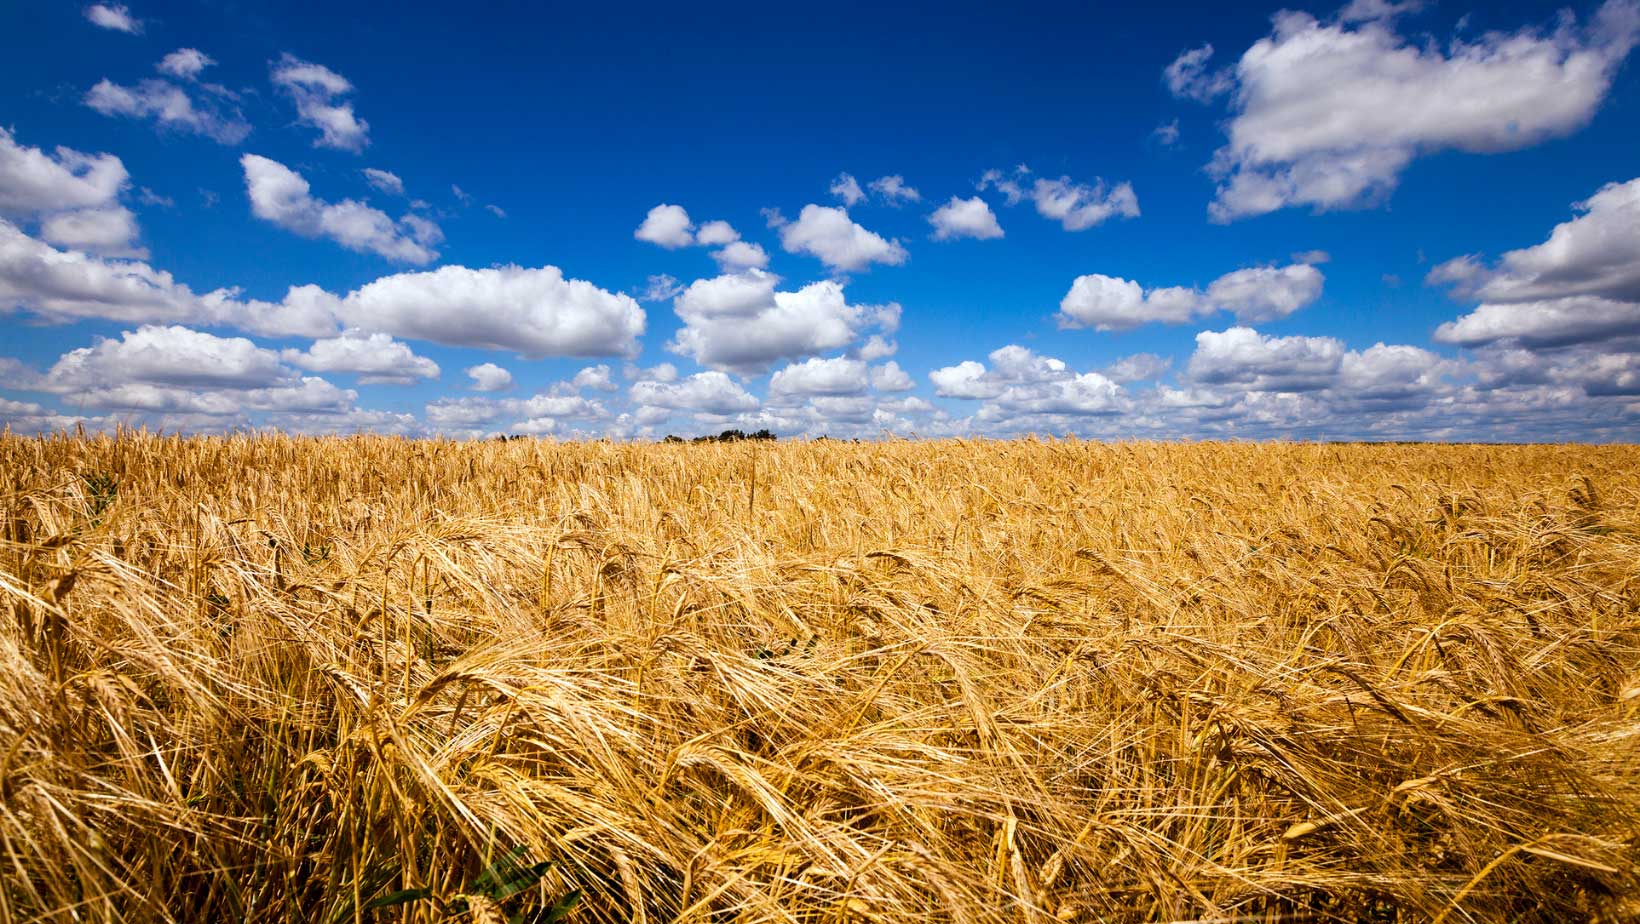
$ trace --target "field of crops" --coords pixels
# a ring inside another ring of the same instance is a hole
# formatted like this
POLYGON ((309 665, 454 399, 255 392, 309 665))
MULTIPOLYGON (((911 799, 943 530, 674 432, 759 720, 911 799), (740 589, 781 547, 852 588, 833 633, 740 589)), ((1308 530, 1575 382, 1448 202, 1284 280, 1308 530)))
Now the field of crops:
POLYGON ((0 923, 474 921, 701 922, 1640 921, 1640 448, 1624 447, 1374 446, 992 442, 637 444, 240 437, 187 439, 125 436, 0 440, 0 923))

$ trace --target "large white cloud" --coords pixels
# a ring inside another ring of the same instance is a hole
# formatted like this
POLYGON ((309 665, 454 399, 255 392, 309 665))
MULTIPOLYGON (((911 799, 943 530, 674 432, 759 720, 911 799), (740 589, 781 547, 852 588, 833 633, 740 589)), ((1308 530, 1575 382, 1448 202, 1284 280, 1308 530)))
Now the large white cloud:
POLYGON ((1486 266, 1474 257, 1463 257, 1440 265, 1430 273, 1430 282, 1452 284, 1460 297, 1478 299, 1482 303, 1467 315, 1442 325, 1435 334, 1437 341, 1468 346, 1507 340, 1533 347, 1549 347, 1640 334, 1640 179, 1607 185, 1577 207, 1579 216, 1556 226, 1543 243, 1505 253, 1495 266, 1486 266))
POLYGON ((613 293, 581 280, 566 279, 557 267, 500 266, 481 269, 447 266, 434 271, 388 275, 340 297, 313 285, 293 286, 279 302, 244 299, 235 288, 199 294, 146 262, 102 259, 74 250, 57 250, 0 219, 0 312, 23 310, 45 320, 62 323, 90 317, 125 322, 231 327, 270 336, 332 338, 341 326, 452 345, 504 350, 527 356, 632 356, 645 326, 645 311, 629 296, 613 293))
POLYGON ((631 296, 609 292, 583 280, 567 279, 557 267, 528 268, 505 266, 477 269, 448 265, 433 271, 397 274, 379 279, 347 295, 336 309, 348 326, 450 345, 510 351, 525 356, 631 356, 637 353, 637 340, 645 326, 645 312, 631 296))
POLYGON ((710 368, 751 375, 763 372, 778 359, 796 359, 846 347, 872 327, 890 333, 898 325, 899 305, 868 306, 849 304, 839 282, 820 281, 791 292, 775 291, 780 278, 763 270, 751 270, 693 282, 674 302, 675 311, 684 324, 668 347, 710 368))
POLYGON ((359 153, 369 144, 369 124, 355 114, 352 104, 341 99, 353 92, 353 85, 339 74, 326 67, 297 58, 287 53, 272 68, 271 79, 275 86, 285 91, 296 105, 299 121, 320 130, 320 136, 313 141, 315 147, 325 147, 359 153))
POLYGON ((175 325, 171 326, 147 326, 124 332, 119 340, 103 339, 91 347, 77 349, 63 355, 45 376, 54 391, 136 383, 190 387, 244 388, 265 387, 287 382, 293 377, 281 364, 277 354, 241 337, 225 338, 175 325))
POLYGON ((1058 323, 1063 328, 1091 327, 1101 331, 1125 330, 1147 323, 1180 324, 1223 310, 1234 314, 1241 322, 1258 323, 1283 318, 1314 302, 1321 294, 1325 277, 1317 268, 1304 262, 1281 267, 1254 267, 1233 271, 1211 282, 1205 292, 1185 287, 1166 287, 1144 290, 1137 282, 1099 274, 1078 276, 1061 302, 1058 323))
POLYGON ((128 174, 120 158, 107 153, 91 155, 60 146, 52 155, 40 149, 19 144, 8 130, 0 127, 0 217, 23 221, 39 221, 41 238, 57 244, 109 256, 145 256, 145 251, 134 243, 140 234, 134 215, 117 200, 130 183, 128 174))
POLYGON ((299 174, 275 160, 247 153, 241 160, 253 214, 286 229, 308 237, 326 237, 352 250, 375 253, 390 260, 418 264, 431 263, 439 255, 433 248, 444 239, 437 224, 409 213, 396 222, 383 212, 353 198, 331 203, 312 197, 310 184, 299 174))
POLYGON ((1227 144, 1216 153, 1211 170, 1222 180, 1209 212, 1215 220, 1226 221, 1300 204, 1323 209, 1362 205, 1387 195, 1408 163, 1421 154, 1448 149, 1479 153, 1515 150, 1568 134, 1586 125, 1608 94, 1614 74, 1640 35, 1640 6, 1633 0, 1608 0, 1583 27, 1563 18, 1552 28, 1486 33, 1472 41, 1454 37, 1446 46, 1403 38, 1393 18, 1357 12, 1328 22, 1293 10, 1276 14, 1272 34, 1251 46, 1229 72, 1209 70, 1210 45, 1183 53, 1164 74, 1175 95, 1205 100, 1228 94, 1232 102, 1227 144))
POLYGON ((99 208, 113 204, 129 182, 129 174, 120 158, 109 153, 89 154, 59 146, 53 154, 18 143, 8 129, 0 126, 0 214, 12 218, 28 218, 47 213, 74 209, 99 208))
POLYGON ((60 395, 65 403, 112 412, 118 415, 195 415, 200 419, 187 422, 189 429, 220 429, 222 419, 245 423, 248 412, 334 414, 351 411, 358 394, 317 377, 303 377, 280 363, 279 355, 242 337, 221 337, 180 326, 149 326, 123 332, 119 339, 100 339, 91 346, 73 350, 61 356, 32 389, 60 395))
POLYGON ((1082 231, 1116 217, 1131 218, 1140 215, 1137 197, 1130 183, 1124 182, 1109 186, 1101 179, 1090 185, 1073 181, 1067 176, 1051 179, 1038 177, 1033 179, 1028 167, 1021 165, 1009 172, 993 169, 984 174, 978 185, 981 190, 993 188, 1001 192, 1010 207, 1029 197, 1040 215, 1059 222, 1067 231, 1082 231))
POLYGON ((898 242, 887 239, 854 222, 845 209, 809 204, 804 206, 796 220, 785 224, 780 229, 782 247, 789 253, 806 253, 816 257, 833 271, 856 271, 875 263, 898 265, 908 260, 908 253, 898 242))

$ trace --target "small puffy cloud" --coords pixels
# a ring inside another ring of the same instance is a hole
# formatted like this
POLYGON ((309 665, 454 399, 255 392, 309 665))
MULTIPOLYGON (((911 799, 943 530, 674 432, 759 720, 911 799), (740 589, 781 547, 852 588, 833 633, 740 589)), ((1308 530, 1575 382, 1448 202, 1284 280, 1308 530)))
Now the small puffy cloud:
POLYGON ((873 263, 899 265, 906 261, 908 254, 898 242, 886 239, 853 222, 845 209, 809 204, 802 209, 797 220, 783 225, 780 230, 782 246, 788 253, 807 253, 820 259, 826 266, 835 271, 857 271, 873 263))
POLYGON ((494 204, 487 204, 483 207, 494 216, 501 219, 507 218, 507 212, 500 207, 494 204))
POLYGON ((770 396, 856 395, 865 392, 870 385, 870 373, 865 362, 844 357, 825 359, 816 357, 797 363, 793 363, 775 372, 769 383, 770 396))
POLYGON ((1033 189, 1033 199, 1040 214, 1057 221, 1068 231, 1080 231, 1102 223, 1113 217, 1137 217, 1139 213, 1137 199, 1130 184, 1124 183, 1108 188, 1100 181, 1091 186, 1071 182, 1067 176, 1054 180, 1037 179, 1033 189))
POLYGON ((505 266, 476 269, 446 265, 434 271, 397 274, 379 279, 348 294, 336 309, 349 326, 449 345, 510 351, 528 357, 557 356, 631 356, 637 353, 637 340, 645 326, 645 312, 631 296, 609 292, 583 280, 566 279, 557 267, 528 268, 505 266))
POLYGON ((95 25, 104 29, 132 34, 140 34, 143 30, 143 23, 133 15, 125 4, 114 4, 94 3, 85 10, 85 18, 95 25))
POLYGON ((695 374, 676 382, 640 381, 630 387, 630 397, 634 404, 645 407, 679 411, 715 414, 728 414, 756 409, 760 403, 725 374, 714 370, 695 374))
POLYGON ((570 387, 577 390, 590 388, 602 391, 611 391, 617 388, 612 379, 612 372, 610 366, 605 363, 581 368, 570 381, 570 387))
POLYGON ((735 241, 716 251, 712 255, 724 272, 735 272, 747 269, 762 269, 767 267, 769 260, 767 252, 758 244, 744 241, 735 241))
POLYGON ((693 225, 686 210, 680 206, 663 203, 652 208, 634 234, 634 238, 661 246, 668 249, 675 249, 691 245, 696 241, 692 232, 693 225))
POLYGON ((866 195, 857 180, 851 175, 845 172, 840 174, 832 183, 828 191, 843 201, 845 208, 854 206, 865 199, 866 195))
POLYGON ((1151 132, 1151 136, 1161 147, 1171 147, 1179 143, 1181 132, 1178 118, 1159 125, 1151 132))
POLYGON ((156 66, 161 73, 184 80, 194 80, 207 68, 216 64, 215 60, 197 49, 191 48, 180 48, 164 56, 156 66))
POLYGON ((158 79, 143 80, 133 86, 122 85, 103 79, 91 88, 83 99, 87 106, 106 116, 120 116, 137 119, 153 119, 158 128, 198 134, 225 145, 239 144, 250 132, 252 128, 238 111, 223 109, 219 103, 197 99, 177 85, 158 79))
POLYGON ((1386 198, 1409 163, 1418 156, 1442 150, 1488 153, 1516 150, 1569 134, 1585 126, 1606 98, 1616 72, 1640 36, 1640 5, 1633 0, 1609 0, 1582 26, 1562 16, 1551 31, 1526 27, 1514 32, 1489 32, 1471 41, 1456 37, 1444 47, 1432 41, 1410 41, 1398 32, 1392 15, 1408 7, 1384 2, 1353 3, 1334 21, 1321 21, 1304 12, 1278 12, 1272 34, 1249 47, 1232 69, 1210 70, 1211 45, 1184 54, 1163 75, 1176 95, 1206 101, 1229 94, 1228 143, 1217 152, 1209 170, 1221 180, 1209 216, 1221 222, 1305 204, 1319 210, 1365 206, 1386 198))
POLYGON ((314 146, 360 153, 369 144, 368 123, 355 114, 352 104, 341 99, 353 92, 353 85, 339 74, 321 65, 299 59, 287 53, 273 66, 271 78, 274 85, 284 91, 295 103, 299 121, 319 130, 320 136, 314 140, 314 146))
POLYGON ((1004 237, 1004 233, 988 204, 978 196, 967 199, 963 199, 953 196, 947 203, 939 207, 927 219, 935 228, 933 236, 935 240, 949 240, 966 237, 984 240, 1004 237))
POLYGON ((1214 54, 1214 48, 1210 43, 1182 52, 1164 69, 1163 80, 1174 97, 1191 99, 1205 103, 1231 92, 1235 85, 1234 74, 1229 70, 1211 70, 1207 64, 1214 54))
POLYGON ((311 185, 299 174, 278 162, 256 155, 248 154, 240 158, 254 215, 303 236, 328 238, 351 250, 374 253, 394 261, 421 264, 433 261, 439 254, 432 248, 442 241, 443 235, 437 225, 419 216, 407 215, 396 222, 384 213, 356 200, 346 199, 338 203, 329 203, 311 196, 311 185))
POLYGON ((440 371, 438 365, 430 359, 415 354, 410 347, 387 334, 349 330, 336 337, 316 341, 305 351, 290 349, 283 351, 282 358, 286 362, 309 371, 358 374, 360 383, 410 384, 419 379, 437 378, 440 371))
POLYGON ((716 220, 703 223, 695 235, 695 242, 703 246, 711 246, 726 245, 740 240, 740 234, 726 221, 716 220))
POLYGON ((907 185, 902 175, 889 175, 878 178, 869 184, 869 189, 878 195, 889 204, 897 206, 905 203, 921 201, 921 195, 916 189, 907 185))
POLYGON ((484 392, 492 392, 501 391, 512 387, 514 380, 509 371, 493 363, 486 362, 466 369, 465 373, 473 380, 473 390, 484 392))
POLYGON ((649 276, 642 291, 635 293, 637 298, 642 301, 654 302, 671 300, 683 291, 683 287, 676 278, 666 274, 658 274, 649 276))
POLYGON ((1022 165, 1009 172, 994 169, 986 172, 978 185, 980 190, 994 188, 1003 194, 1009 206, 1029 197, 1040 215, 1059 222, 1067 231, 1082 231, 1116 217, 1131 218, 1140 215, 1137 197, 1130 183, 1123 182, 1109 187, 1101 178, 1090 185, 1073 182, 1067 175, 1057 179, 1031 178, 1029 168, 1022 165))
POLYGON ((1076 278, 1061 302, 1057 320, 1061 328, 1091 327, 1101 331, 1125 330, 1147 323, 1183 323, 1209 311, 1200 293, 1184 287, 1167 287, 1145 291, 1137 282, 1101 274, 1087 274, 1076 278))
POLYGON ((898 325, 899 305, 867 306, 848 304, 841 285, 834 281, 816 282, 793 292, 775 291, 780 277, 757 269, 693 282, 674 302, 675 311, 684 324, 668 347, 706 367, 751 375, 762 372, 779 359, 797 359, 848 346, 871 327, 890 332, 898 325))
POLYGON ((1137 282, 1099 274, 1078 276, 1061 302, 1057 321, 1062 328, 1090 327, 1102 331, 1126 330, 1147 323, 1183 323, 1222 310, 1235 314, 1239 320, 1254 323, 1283 318, 1315 301, 1320 296, 1325 277, 1310 264, 1297 263, 1282 267, 1256 267, 1233 271, 1213 281, 1204 292, 1184 287, 1167 287, 1144 290, 1137 282))
POLYGON ((401 178, 392 172, 375 168, 364 168, 362 172, 371 186, 385 193, 396 196, 402 196, 406 192, 401 178))

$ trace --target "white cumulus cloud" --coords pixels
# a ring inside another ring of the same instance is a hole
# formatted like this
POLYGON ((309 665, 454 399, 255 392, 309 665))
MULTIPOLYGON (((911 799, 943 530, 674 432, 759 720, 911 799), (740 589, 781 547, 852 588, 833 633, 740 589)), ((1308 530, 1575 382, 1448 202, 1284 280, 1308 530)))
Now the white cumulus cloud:
POLYGON ((984 200, 977 196, 965 200, 954 196, 948 202, 934 211, 927 219, 935 228, 933 236, 936 240, 949 240, 966 237, 984 240, 1000 238, 1004 236, 995 214, 984 200))
POLYGON ((874 263, 898 265, 906 261, 908 254, 898 242, 886 239, 854 222, 845 209, 809 204, 802 209, 797 220, 783 225, 780 229, 782 246, 788 253, 807 253, 820 259, 826 266, 835 271, 856 271, 874 263))
POLYGON ((360 383, 410 384, 419 379, 437 378, 441 370, 433 360, 415 354, 409 346, 384 333, 349 330, 336 337, 316 341, 305 351, 286 349, 280 354, 285 362, 310 371, 358 374, 360 383))
POLYGON ((85 10, 85 15, 88 21, 104 29, 132 34, 140 34, 143 30, 143 23, 134 16, 125 4, 114 4, 94 3, 85 10))
POLYGON ((390 260, 419 264, 431 262, 439 255, 433 248, 443 240, 442 232, 433 222, 415 215, 406 215, 396 222, 385 213, 356 200, 346 199, 333 204, 313 197, 309 183, 299 174, 276 161, 247 153, 241 159, 253 215, 304 236, 328 238, 351 250, 375 253, 390 260))
POLYGON ((316 146, 359 153, 369 144, 369 124, 355 113, 352 103, 341 99, 353 92, 353 85, 339 74, 322 65, 302 60, 287 53, 272 67, 271 81, 292 99, 297 109, 299 121, 319 130, 320 136, 312 142, 316 146))
POLYGON ((1352 4, 1346 15, 1327 22, 1301 12, 1277 13, 1272 34, 1253 44, 1231 68, 1214 72, 1208 65, 1211 45, 1186 52, 1163 75, 1176 95, 1207 101, 1226 94, 1231 101, 1227 144, 1217 152, 1210 169, 1221 181, 1209 213, 1215 221, 1228 221, 1301 204, 1321 209, 1365 206, 1386 197, 1415 157, 1440 150, 1488 153, 1521 149, 1583 128, 1604 101, 1614 76, 1640 34, 1640 5, 1633 0, 1608 0, 1584 25, 1563 17, 1551 28, 1486 33, 1472 40, 1453 38, 1445 46, 1401 36, 1392 14, 1405 8, 1384 2, 1352 4))
POLYGON ((1061 303, 1057 321, 1062 328, 1090 327, 1102 331, 1126 330, 1148 323, 1185 323, 1221 310, 1230 312, 1243 322, 1256 323, 1283 318, 1314 302, 1321 294, 1325 277, 1311 264, 1297 263, 1282 267, 1251 267, 1227 273, 1210 283, 1205 292, 1185 287, 1163 287, 1146 290, 1136 282, 1097 273, 1077 277, 1061 303))
POLYGON ((511 387, 514 381, 512 374, 506 369, 493 363, 486 362, 466 369, 465 373, 473 380, 473 390, 485 392, 501 391, 511 387))
POLYGON ((686 210, 680 206, 663 203, 652 208, 634 234, 635 239, 672 249, 688 246, 694 243, 693 225, 686 210))

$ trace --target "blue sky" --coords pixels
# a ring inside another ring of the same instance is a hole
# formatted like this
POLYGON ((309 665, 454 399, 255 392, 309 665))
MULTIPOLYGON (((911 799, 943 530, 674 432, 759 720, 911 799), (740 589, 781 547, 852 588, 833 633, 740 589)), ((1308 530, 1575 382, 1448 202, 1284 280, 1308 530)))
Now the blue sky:
POLYGON ((202 433, 255 427, 480 436, 501 432, 642 438, 765 426, 785 436, 1065 433, 1102 437, 1634 440, 1640 427, 1640 82, 1628 61, 1640 31, 1640 0, 1554 5, 1354 1, 1344 6, 1003 9, 993 5, 678 8, 400 5, 391 12, 302 3, 11 4, 0 12, 0 419, 17 432, 126 424, 202 433))

